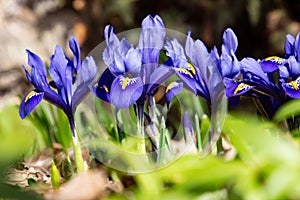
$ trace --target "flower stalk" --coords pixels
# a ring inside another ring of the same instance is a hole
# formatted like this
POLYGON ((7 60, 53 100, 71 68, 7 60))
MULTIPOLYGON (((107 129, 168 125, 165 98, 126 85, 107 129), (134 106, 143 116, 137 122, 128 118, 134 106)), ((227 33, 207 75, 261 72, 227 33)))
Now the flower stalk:
POLYGON ((76 126, 73 115, 68 117, 69 121, 70 127, 72 134, 72 141, 75 163, 77 171, 78 172, 83 172, 87 170, 86 164, 84 162, 82 155, 81 147, 80 143, 76 129, 76 126))
POLYGON ((144 103, 137 103, 137 127, 138 145, 138 151, 143 154, 146 154, 146 145, 145 140, 144 123, 144 103))

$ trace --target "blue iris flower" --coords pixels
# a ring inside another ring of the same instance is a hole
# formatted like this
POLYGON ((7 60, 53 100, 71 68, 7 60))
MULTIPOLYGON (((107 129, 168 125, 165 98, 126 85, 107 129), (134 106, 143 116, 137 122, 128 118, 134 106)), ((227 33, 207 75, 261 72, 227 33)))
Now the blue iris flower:
POLYGON ((249 92, 254 87, 244 82, 241 78, 241 66, 235 54, 238 46, 238 41, 236 36, 232 29, 229 28, 224 31, 222 39, 223 40, 222 49, 221 55, 220 56, 216 47, 214 47, 211 53, 212 58, 216 64, 220 73, 221 73, 224 85, 226 89, 225 93, 229 100, 232 105, 237 105, 240 95, 242 95, 249 92))
POLYGON ((111 103, 118 108, 126 108, 136 103, 143 105, 147 96, 151 95, 154 89, 171 75, 170 71, 165 67, 159 66, 159 60, 160 52, 163 47, 165 39, 165 28, 161 18, 158 16, 153 17, 149 15, 142 21, 142 30, 140 34, 139 42, 136 48, 124 38, 121 40, 114 34, 113 29, 109 24, 105 29, 105 34, 106 47, 103 53, 103 59, 108 68, 103 73, 95 86, 91 87, 91 91, 99 98, 103 100, 111 103))
POLYGON ((77 40, 72 36, 69 41, 69 45, 74 55, 74 59, 72 61, 70 58, 66 57, 62 49, 59 45, 56 46, 55 51, 51 58, 50 66, 48 71, 53 81, 48 82, 46 68, 40 57, 29 50, 26 50, 28 57, 28 64, 31 68, 31 73, 23 66, 28 80, 35 88, 27 93, 22 100, 19 109, 19 116, 23 119, 44 99, 62 109, 69 118, 71 127, 74 126, 73 116, 77 106, 89 92, 89 85, 96 75, 97 68, 92 57, 88 57, 81 62, 80 57, 80 49, 77 40), (76 83, 77 86, 73 92, 73 85, 76 83))
POLYGON ((283 89, 288 96, 292 98, 300 98, 300 62, 299 64, 300 58, 300 34, 299 32, 295 39, 292 35, 288 34, 286 37, 285 50, 286 58, 284 63, 280 65, 278 65, 281 85, 283 89))
POLYGON ((220 56, 216 47, 214 47, 211 53, 211 55, 217 66, 223 78, 236 79, 239 77, 240 73, 240 64, 235 54, 236 51, 238 46, 238 42, 237 37, 233 31, 233 30, 229 28, 224 31, 222 39, 223 40, 222 49, 222 53, 220 56))
POLYGON ((171 40, 167 40, 165 47, 167 54, 172 60, 171 68, 183 82, 173 82, 167 87, 166 92, 167 102, 170 102, 171 99, 183 89, 183 85, 194 93, 204 98, 210 106, 212 99, 216 99, 216 96, 218 96, 224 87, 222 83, 222 78, 213 59, 211 58, 210 54, 207 49, 203 42, 199 39, 195 41, 191 38, 191 32, 189 32, 186 39, 185 50, 181 45, 176 39, 171 40))
POLYGON ((279 79, 282 84, 282 87, 285 92, 289 97, 294 98, 300 98, 300 64, 296 59, 294 56, 290 56, 287 60, 287 64, 282 66, 279 66, 280 74, 280 79, 279 79))

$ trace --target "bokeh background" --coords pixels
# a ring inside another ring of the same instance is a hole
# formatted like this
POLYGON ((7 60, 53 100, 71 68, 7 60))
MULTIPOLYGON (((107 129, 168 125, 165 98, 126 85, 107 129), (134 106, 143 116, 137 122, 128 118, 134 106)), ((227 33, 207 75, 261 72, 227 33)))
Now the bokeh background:
POLYGON ((25 93, 30 85, 26 85, 25 77, 21 65, 27 63, 25 49, 27 48, 35 52, 48 62, 56 44, 62 45, 67 51, 68 38, 73 35, 78 39, 82 49, 82 56, 86 55, 99 43, 103 41, 103 30, 106 24, 114 25, 116 33, 139 27, 143 18, 149 14, 159 14, 163 19, 166 27, 184 33, 191 29, 193 38, 199 38, 205 42, 209 49, 216 45, 220 48, 223 31, 230 26, 235 32, 239 40, 237 55, 240 60, 247 55, 256 58, 262 58, 272 55, 284 56, 283 48, 286 34, 290 33, 296 35, 300 30, 300 2, 295 0, 179 0, 175 1, 171 0, 8 0, 0 0, 0 104, 0 108, 10 104, 16 104, 20 100, 17 95, 25 93))

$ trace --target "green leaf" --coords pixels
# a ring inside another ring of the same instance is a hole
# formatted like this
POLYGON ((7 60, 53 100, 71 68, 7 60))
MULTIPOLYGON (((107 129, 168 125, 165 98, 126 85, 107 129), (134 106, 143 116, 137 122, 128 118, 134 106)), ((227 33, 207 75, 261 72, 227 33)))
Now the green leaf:
POLYGON ((55 161, 52 161, 51 170, 50 169, 51 174, 51 178, 52 186, 54 190, 59 189, 60 185, 60 174, 58 169, 54 162, 55 161))
POLYGON ((298 99, 293 99, 295 100, 291 100, 283 105, 281 107, 277 112, 274 117, 274 120, 277 122, 282 121, 286 119, 300 114, 300 100, 298 99))

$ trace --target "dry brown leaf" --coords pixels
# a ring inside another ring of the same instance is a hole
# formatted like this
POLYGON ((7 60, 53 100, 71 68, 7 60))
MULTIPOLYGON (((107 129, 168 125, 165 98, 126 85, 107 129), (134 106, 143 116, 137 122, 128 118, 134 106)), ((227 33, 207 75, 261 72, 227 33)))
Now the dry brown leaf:
POLYGON ((50 200, 54 199, 57 200, 91 200, 98 199, 102 196, 103 196, 106 190, 107 179, 107 175, 102 171, 98 170, 91 170, 84 173, 80 173, 76 175, 70 180, 65 184, 61 186, 60 190, 55 192, 51 192, 44 195, 45 199, 50 200))

